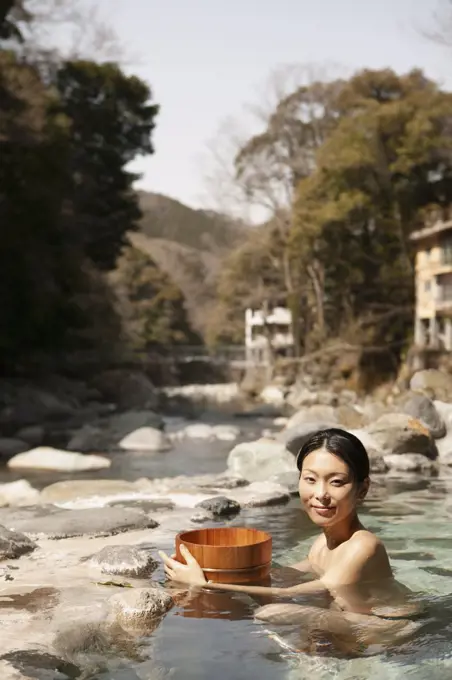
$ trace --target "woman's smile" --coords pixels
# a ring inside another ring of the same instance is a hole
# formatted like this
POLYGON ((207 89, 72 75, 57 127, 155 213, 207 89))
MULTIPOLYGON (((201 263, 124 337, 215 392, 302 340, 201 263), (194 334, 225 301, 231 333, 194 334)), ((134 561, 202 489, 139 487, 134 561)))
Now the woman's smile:
POLYGON ((334 515, 335 508, 330 506, 328 507, 319 505, 315 505, 311 504, 311 509, 312 509, 319 515, 323 517, 328 517, 332 516, 333 513, 334 515))

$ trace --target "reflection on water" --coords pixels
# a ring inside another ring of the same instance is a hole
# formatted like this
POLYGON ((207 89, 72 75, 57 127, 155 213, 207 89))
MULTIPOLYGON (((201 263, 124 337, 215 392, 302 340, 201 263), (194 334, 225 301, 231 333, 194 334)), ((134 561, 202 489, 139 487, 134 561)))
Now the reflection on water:
MULTIPOLYGON (((412 634, 397 640, 395 628, 382 643, 342 652, 340 646, 331 644, 331 639, 310 637, 310 647, 303 646, 303 635, 307 630, 307 626, 272 626, 254 620, 254 611, 266 601, 241 594, 211 592, 181 600, 177 608, 168 615, 154 636, 156 660, 172 671, 171 676, 174 680, 248 678, 271 680, 283 678, 357 680, 368 678, 375 680, 438 680, 452 676, 452 599, 449 595, 452 570, 450 566, 450 546, 452 542, 452 527, 450 523, 452 484, 422 481, 405 486, 402 480, 393 480, 391 487, 375 485, 367 506, 362 515, 364 523, 378 533, 386 543, 397 579, 417 593, 421 593, 428 607, 427 613, 420 622, 413 622, 412 634), (311 653, 294 653, 289 647, 301 648, 311 653)), ((289 505, 281 508, 250 509, 233 520, 232 524, 245 524, 270 531, 274 539, 274 559, 277 566, 293 563, 304 558, 316 532, 299 508, 298 500, 294 499, 289 505)), ((274 582, 290 579, 290 571, 273 571, 274 582)), ((311 598, 309 604, 323 606, 311 598)))
MULTIPOLYGON (((159 452, 135 451, 109 453, 112 463, 110 468, 102 471, 102 479, 121 479, 133 481, 141 477, 158 478, 223 472, 226 466, 226 458, 234 443, 218 440, 187 439, 176 441, 170 450, 159 452)), ((271 419, 249 420, 241 418, 227 419, 220 414, 205 413, 202 420, 212 425, 221 424, 232 424, 240 428, 241 434, 236 443, 260 438, 263 428, 272 427, 271 419)), ((27 471, 27 479, 35 487, 40 489, 58 481, 93 478, 93 473, 89 471, 75 474, 49 471, 27 471)), ((23 478, 23 470, 14 471, 0 465, 0 483, 11 482, 23 478)))
MULTIPOLYGON (((387 547, 397 579, 416 592, 424 594, 429 606, 429 613, 414 639, 367 648, 357 653, 342 654, 325 644, 325 639, 311 639, 310 653, 294 653, 282 645, 298 647, 307 627, 271 627, 254 619, 254 611, 269 600, 234 593, 204 592, 194 596, 178 596, 177 605, 151 634, 140 639, 141 662, 128 657, 119 667, 91 674, 46 655, 32 654, 8 659, 17 667, 19 657, 27 676, 39 679, 82 677, 91 680, 154 680, 169 677, 173 680, 293 680, 363 680, 442 680, 452 676, 452 611, 450 550, 452 546, 452 478, 429 480, 418 477, 405 480, 396 478, 376 480, 362 514, 365 525, 380 536, 387 547), (52 664, 58 675, 49 675, 52 664)), ((224 471, 229 442, 187 441, 178 443, 173 451, 149 455, 128 453, 114 456, 112 469, 107 471, 110 478, 135 479, 142 476, 152 477, 224 471)), ((290 583, 293 572, 277 568, 303 560, 317 531, 300 510, 298 499, 293 499, 287 506, 246 509, 227 524, 245 525, 271 532, 273 539, 274 583, 290 583)), ((46 473, 29 480, 39 487, 61 479, 63 475, 46 473)), ((43 608, 55 594, 39 591, 30 598, 39 597, 43 608)), ((262 426, 249 423, 244 438, 253 438, 262 426)), ((0 481, 11 481, 13 474, 3 470, 0 481)), ((320 598, 308 600, 311 605, 327 606, 320 598)))

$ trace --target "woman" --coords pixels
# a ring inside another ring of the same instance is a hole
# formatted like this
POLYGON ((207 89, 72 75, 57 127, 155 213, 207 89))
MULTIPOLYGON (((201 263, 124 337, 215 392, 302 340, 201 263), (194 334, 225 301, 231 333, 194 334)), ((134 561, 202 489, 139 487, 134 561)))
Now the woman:
POLYGON ((292 566, 299 571, 313 573, 315 579, 286 588, 208 583, 199 565, 186 548, 181 549, 186 562, 185 566, 164 553, 160 553, 167 576, 172 580, 193 586, 247 593, 251 595, 270 595, 283 598, 295 598, 323 593, 330 598, 330 610, 293 604, 272 604, 264 606, 255 613, 257 618, 275 623, 300 623, 335 634, 352 633, 356 636, 356 628, 365 627, 366 633, 360 632, 359 638, 370 643, 369 633, 379 631, 393 634, 414 629, 404 618, 417 610, 416 606, 408 601, 409 591, 394 580, 386 549, 381 541, 361 524, 357 512, 358 506, 364 501, 369 489, 369 460, 366 450, 358 438, 344 430, 333 428, 317 432, 304 445, 297 456, 297 466, 300 471, 299 491, 302 504, 309 517, 322 531, 310 550, 306 560, 292 566))

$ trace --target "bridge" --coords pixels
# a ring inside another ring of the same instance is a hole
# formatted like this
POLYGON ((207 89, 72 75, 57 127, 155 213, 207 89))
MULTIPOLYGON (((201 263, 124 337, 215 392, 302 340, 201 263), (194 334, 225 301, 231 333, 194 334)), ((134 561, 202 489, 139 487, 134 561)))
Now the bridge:
MULTIPOLYGON (((187 345, 178 345, 172 346, 167 355, 163 355, 158 359, 165 363, 172 363, 176 362, 182 364, 199 363, 203 363, 220 366, 228 366, 232 368, 243 369, 257 363, 246 357, 246 348, 242 345, 225 345, 212 348, 196 345, 191 346, 187 345)), ((146 361, 146 353, 140 353, 141 357, 146 361)))

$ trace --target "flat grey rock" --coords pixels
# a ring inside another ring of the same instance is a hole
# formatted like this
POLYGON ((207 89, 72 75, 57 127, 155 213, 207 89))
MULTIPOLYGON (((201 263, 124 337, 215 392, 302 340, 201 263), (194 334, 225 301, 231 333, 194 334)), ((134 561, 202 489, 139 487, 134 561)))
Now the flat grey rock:
POLYGON ((10 524, 14 523, 14 529, 22 532, 31 537, 44 537, 56 540, 79 536, 110 536, 128 531, 155 527, 159 524, 140 510, 115 507, 104 507, 95 509, 61 510, 47 516, 22 518, 22 519, 15 518, 10 524))
POLYGON ((26 536, 18 532, 10 530, 3 526, 0 526, 0 560, 16 559, 25 554, 32 552, 38 546, 26 536))
POLYGON ((195 507, 206 511, 216 517, 233 515, 239 513, 241 508, 239 502, 223 496, 218 496, 216 497, 210 498, 200 502, 195 507))
POLYGON ((157 568, 158 563, 152 556, 151 552, 148 550, 139 546, 119 545, 106 546, 91 558, 90 563, 91 565, 100 569, 102 573, 134 577, 143 577, 152 573, 157 568))

